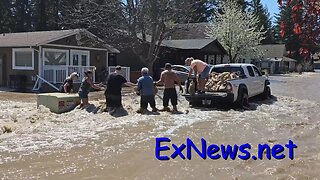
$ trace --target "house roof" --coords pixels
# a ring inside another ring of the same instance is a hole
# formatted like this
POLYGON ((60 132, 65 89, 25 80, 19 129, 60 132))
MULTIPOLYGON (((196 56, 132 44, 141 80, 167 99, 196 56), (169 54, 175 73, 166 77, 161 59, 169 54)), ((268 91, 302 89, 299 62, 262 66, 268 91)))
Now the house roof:
POLYGON ((266 61, 279 62, 283 61, 284 62, 297 62, 297 60, 287 57, 283 56, 282 58, 266 58, 261 61, 266 61))
MULTIPOLYGON (((211 43, 216 42, 218 46, 218 48, 219 46, 226 55, 227 53, 223 46, 217 41, 218 40, 213 38, 209 39, 205 34, 206 29, 209 24, 210 23, 190 23, 186 24, 178 24, 177 26, 177 30, 176 30, 172 33, 170 35, 169 39, 165 40, 162 41, 161 46, 166 47, 185 50, 198 50, 202 49, 207 46, 211 43)), ((151 37, 150 35, 146 35, 146 40, 147 42, 151 42, 151 37)), ((138 38, 142 39, 142 34, 138 32, 138 38)))
POLYGON ((205 34, 207 27, 210 24, 208 23, 188 23, 186 24, 181 24, 177 25, 177 30, 171 34, 171 38, 172 40, 183 39, 203 39, 207 38, 207 35, 205 34))
POLYGON ((213 39, 184 39, 182 40, 165 40, 162 42, 162 46, 179 49, 185 49, 183 50, 192 49, 201 49, 205 47, 211 43, 217 40, 213 39))
MULTIPOLYGON (((100 39, 96 36, 90 32, 85 29, 74 29, 70 30, 45 31, 28 32, 16 33, 0 34, 0 47, 19 47, 34 46, 38 46, 47 44, 67 37, 79 34, 85 34, 90 37, 94 37, 97 41, 104 42, 104 41, 100 39)), ((119 53, 119 51, 111 46, 106 44, 104 44, 104 48, 109 51, 115 53, 119 53)))
POLYGON ((297 60, 287 57, 283 57, 283 59, 282 60, 286 62, 297 62, 297 60))
POLYGON ((278 57, 276 58, 281 58, 285 55, 286 51, 285 45, 283 44, 272 44, 268 45, 259 45, 258 49, 259 48, 263 53, 263 56, 261 57, 266 58, 273 58, 278 57))
MULTIPOLYGON (((176 39, 164 40, 161 42, 161 46, 166 47, 178 49, 188 50, 192 49, 193 50, 199 50, 205 47, 211 43, 216 41, 218 44, 223 50, 226 54, 225 50, 219 42, 215 39, 211 39, 205 38, 196 39, 192 38, 194 39, 176 39)), ((151 37, 150 35, 146 35, 146 40, 147 42, 151 42, 151 37)), ((138 33, 138 38, 142 39, 142 34, 140 33, 138 33)))

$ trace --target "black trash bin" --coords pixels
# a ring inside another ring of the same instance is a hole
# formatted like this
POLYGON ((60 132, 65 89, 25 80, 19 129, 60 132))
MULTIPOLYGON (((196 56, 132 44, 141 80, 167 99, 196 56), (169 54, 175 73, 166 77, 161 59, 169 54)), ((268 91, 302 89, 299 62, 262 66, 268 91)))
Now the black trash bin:
POLYGON ((18 91, 22 92, 26 91, 26 88, 27 76, 23 75, 9 75, 9 87, 17 90, 18 91))

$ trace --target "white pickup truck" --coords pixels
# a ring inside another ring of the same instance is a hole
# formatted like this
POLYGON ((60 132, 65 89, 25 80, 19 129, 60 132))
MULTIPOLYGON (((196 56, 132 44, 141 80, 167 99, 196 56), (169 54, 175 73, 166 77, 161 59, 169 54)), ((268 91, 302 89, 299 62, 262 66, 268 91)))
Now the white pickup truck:
POLYGON ((227 81, 227 88, 223 91, 207 92, 204 94, 197 94, 193 95, 189 94, 183 94, 188 102, 193 106, 203 105, 224 104, 235 104, 240 107, 243 108, 248 106, 248 99, 255 96, 260 96, 264 99, 271 97, 271 91, 270 86, 269 88, 270 83, 267 77, 263 75, 257 67, 251 64, 221 64, 212 66, 210 73, 216 72, 217 73, 230 72, 234 72, 238 74, 239 78, 227 81))

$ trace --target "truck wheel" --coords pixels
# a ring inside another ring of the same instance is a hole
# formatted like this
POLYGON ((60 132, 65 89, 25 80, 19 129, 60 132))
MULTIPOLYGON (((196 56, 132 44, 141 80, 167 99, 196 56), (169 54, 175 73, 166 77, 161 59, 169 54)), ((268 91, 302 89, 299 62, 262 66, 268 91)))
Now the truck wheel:
POLYGON ((238 107, 240 108, 244 108, 249 106, 249 100, 248 93, 242 89, 239 94, 238 96, 237 103, 238 107))
POLYGON ((269 86, 265 86, 265 87, 264 91, 261 95, 262 100, 265 100, 271 97, 271 88, 269 86))

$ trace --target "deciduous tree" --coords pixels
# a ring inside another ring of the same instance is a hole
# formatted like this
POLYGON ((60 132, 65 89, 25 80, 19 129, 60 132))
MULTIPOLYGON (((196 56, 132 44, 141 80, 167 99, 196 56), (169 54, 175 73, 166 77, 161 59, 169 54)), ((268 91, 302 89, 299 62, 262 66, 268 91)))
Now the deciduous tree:
POLYGON ((118 0, 82 0, 75 4, 66 8, 63 12, 63 27, 72 28, 85 28, 102 38, 107 42, 119 48, 129 47, 140 59, 142 62, 152 70, 153 64, 158 57, 160 46, 163 40, 168 37, 175 28, 177 22, 186 22, 186 18, 192 16, 192 10, 190 9, 195 2, 188 0, 128 0, 124 1, 118 0))
POLYGON ((227 51, 229 58, 231 62, 238 62, 242 58, 247 58, 245 57, 253 58, 260 55, 260 53, 257 47, 261 42, 264 39, 265 31, 258 29, 259 19, 253 13, 241 11, 241 7, 238 6, 235 2, 235 0, 226 0, 221 2, 221 7, 220 5, 221 13, 217 13, 217 14, 213 23, 211 23, 207 29, 207 36, 210 38, 217 38, 222 44, 227 51))
MULTIPOLYGON (((319 48, 320 40, 320 8, 319 6, 320 2, 317 0, 279 0, 278 2, 281 7, 281 11, 279 24, 280 30, 280 34, 286 44, 287 48, 290 52, 291 57, 303 60, 307 64, 312 64, 311 55, 319 48)), ((308 71, 312 68, 307 68, 308 71)))
POLYGON ((125 6, 128 28, 127 28, 130 37, 133 41, 132 48, 135 53, 139 56, 141 61, 152 70, 153 64, 158 57, 159 51, 160 50, 162 41, 165 39, 173 32, 177 29, 177 23, 182 22, 186 22, 193 14, 191 8, 194 4, 194 1, 186 0, 150 0, 146 1, 140 0, 127 0, 125 6))
POLYGON ((117 0, 80 0, 71 4, 68 2, 64 2, 60 17, 61 17, 61 22, 60 26, 63 28, 68 29, 85 28, 99 37, 104 39, 106 42, 114 44, 120 43, 120 40, 117 35, 122 32, 124 25, 124 16, 122 13, 121 1, 117 0))

